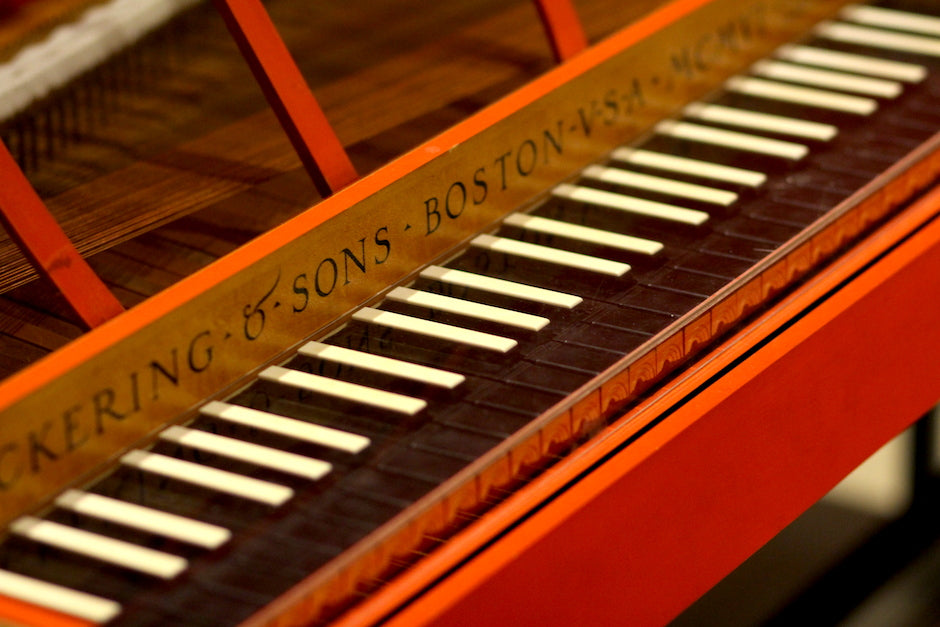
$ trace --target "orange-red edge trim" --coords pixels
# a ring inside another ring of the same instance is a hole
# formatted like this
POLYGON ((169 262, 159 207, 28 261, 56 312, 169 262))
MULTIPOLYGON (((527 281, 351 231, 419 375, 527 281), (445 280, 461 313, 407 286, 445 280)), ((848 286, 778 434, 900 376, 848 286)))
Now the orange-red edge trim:
POLYGON ((40 625, 44 627, 93 627, 93 623, 17 600, 0 595, 0 623, 11 620, 13 625, 40 625))
MULTIPOLYGON (((759 374, 757 368, 714 382, 706 395, 699 396, 692 404, 629 445, 629 455, 618 455, 617 468, 591 474, 584 480, 591 488, 566 492, 563 505, 553 504, 541 511, 539 516, 525 521, 525 534, 515 533, 512 551, 486 551, 452 573, 452 568, 557 492, 572 478, 581 474, 685 396, 756 345, 764 336, 760 328, 775 329, 809 306, 853 270, 864 266, 876 251, 913 230, 940 211, 940 187, 936 187, 867 240, 867 246, 852 251, 783 302, 730 339, 673 384, 632 411, 628 421, 616 423, 594 438, 591 443, 565 458, 540 479, 520 490, 502 505, 466 529, 335 623, 333 627, 356 627, 381 622, 391 627, 429 623, 461 600, 587 505, 595 496, 650 459, 704 415, 721 403, 746 380, 759 374), (423 590, 447 573, 447 578, 435 584, 432 595, 421 596, 423 590), (403 607, 402 600, 415 598, 413 606, 403 607)), ((940 223, 930 224, 934 239, 914 238, 910 246, 888 264, 873 266, 859 280, 866 285, 877 285, 940 240, 940 223)), ((759 359, 762 364, 772 363, 808 338, 825 322, 817 317, 814 325, 791 328, 785 342, 772 343, 762 348, 759 359)), ((847 310, 867 293, 861 289, 842 295, 841 310, 847 310)))

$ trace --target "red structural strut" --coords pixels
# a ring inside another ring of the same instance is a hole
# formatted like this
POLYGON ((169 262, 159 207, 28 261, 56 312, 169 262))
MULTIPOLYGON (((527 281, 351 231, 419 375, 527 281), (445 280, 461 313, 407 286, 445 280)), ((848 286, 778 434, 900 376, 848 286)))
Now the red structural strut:
POLYGON ((556 60, 560 62, 573 56, 587 47, 587 40, 583 27, 570 0, 534 0, 544 26, 556 60))
POLYGON ((358 179, 358 174, 263 6, 259 0, 214 0, 214 4, 224 19, 241 52, 319 192, 325 197, 358 179))
POLYGON ((0 141, 0 221, 39 273, 52 281, 75 312, 88 327, 94 327, 122 312, 123 307, 81 256, 30 184, 4 144, 0 141))

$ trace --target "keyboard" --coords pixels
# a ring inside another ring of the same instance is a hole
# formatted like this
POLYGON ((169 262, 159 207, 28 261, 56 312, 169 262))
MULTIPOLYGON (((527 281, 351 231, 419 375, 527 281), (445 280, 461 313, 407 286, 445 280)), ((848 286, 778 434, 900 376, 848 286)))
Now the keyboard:
MULTIPOLYGON (((808 229, 833 221, 836 209, 940 131, 940 9, 930 15, 896 9, 899 3, 877 7, 854 5, 725 82, 720 89, 657 124, 641 140, 619 147, 519 210, 368 305, 357 309, 337 328, 307 341, 277 365, 267 366, 234 394, 202 404, 194 421, 161 429, 152 447, 124 452, 112 471, 83 488, 64 491, 46 514, 16 518, 0 548, 0 593, 92 622, 125 625, 241 623, 312 573, 329 570, 335 559, 404 529, 415 508, 437 509, 439 538, 455 532, 551 461, 517 454, 504 482, 467 484, 467 468, 501 450, 511 438, 609 373, 632 352, 676 330, 676 324, 703 303, 757 272, 758 265, 808 229)), ((319 265, 304 284, 294 284, 295 307, 331 288, 366 257, 351 251, 319 265)), ((440 205, 427 208, 427 227, 469 208, 499 180, 477 180, 450 188, 440 205)), ((561 137, 548 135, 543 146, 523 147, 500 165, 522 176, 561 137)), ((407 563, 382 560, 358 586, 363 593, 407 563)), ((695 352, 671 358, 647 383, 666 375, 695 352)), ((411 543, 414 550, 429 550, 439 541, 429 533, 411 543)), ((119 411, 102 398, 102 413, 119 411)))

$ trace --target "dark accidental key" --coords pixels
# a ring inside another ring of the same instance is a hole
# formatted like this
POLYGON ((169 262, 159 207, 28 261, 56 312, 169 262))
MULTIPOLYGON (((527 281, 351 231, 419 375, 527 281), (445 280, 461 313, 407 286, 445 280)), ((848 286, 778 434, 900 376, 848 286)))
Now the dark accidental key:
POLYGON ((824 212, 768 200, 757 203, 743 214, 748 217, 785 226, 801 228, 805 227, 817 220, 824 212))
POLYGON ((722 224, 716 230, 721 234, 733 237, 772 245, 775 247, 795 237, 801 229, 744 216, 740 216, 722 224))
MULTIPOLYGON (((748 207, 748 209, 758 204, 774 203, 813 211, 819 214, 827 212, 848 196, 840 191, 830 191, 811 188, 804 188, 793 185, 786 187, 782 187, 770 190, 766 197, 748 207)), ((746 214, 753 211, 744 210, 746 214)))
POLYGON ((691 296, 703 300, 723 287, 728 283, 729 279, 721 277, 710 276, 706 274, 689 272, 679 268, 666 268, 643 277, 641 284, 650 288, 674 292, 679 294, 691 296))
POLYGON ((730 280, 740 276, 750 268, 753 264, 748 261, 697 251, 689 251, 670 264, 670 266, 690 272, 698 273, 723 279, 730 280))
MULTIPOLYGON (((574 371, 550 364, 543 364, 526 361, 513 367, 504 374, 505 380, 522 388, 529 388, 554 393, 570 394, 590 380, 591 374, 574 371)), ((564 337, 560 341, 566 341, 564 337)))
POLYGON ((591 324, 628 331, 646 336, 652 336, 664 329, 676 319, 677 314, 666 312, 659 312, 627 306, 623 306, 614 311, 604 311, 586 320, 591 324))
POLYGON ((689 312, 702 301, 701 297, 681 293, 656 287, 641 286, 619 300, 619 304, 637 310, 648 311, 677 318, 689 312))
POLYGON ((806 190, 817 190, 821 192, 834 193, 839 195, 840 199, 848 196, 871 180, 867 177, 848 174, 836 177, 812 168, 807 168, 801 171, 791 174, 776 182, 772 188, 773 192, 786 194, 789 189, 800 190, 800 194, 806 190))
POLYGON ((186 578, 177 585, 141 590, 127 602, 116 624, 131 627, 163 627, 167 625, 190 625, 194 627, 211 627, 240 624, 259 609, 256 595, 212 587, 207 587, 199 581, 186 578))
POLYGON ((415 449, 446 457, 450 457, 468 462, 477 459, 501 442, 501 438, 487 435, 439 423, 429 423, 421 428, 410 438, 409 446, 415 449))
POLYGON ((587 322, 572 325, 556 337, 557 341, 567 344, 612 352, 619 355, 625 355, 649 339, 649 335, 630 330, 609 328, 598 324, 591 324, 587 322))

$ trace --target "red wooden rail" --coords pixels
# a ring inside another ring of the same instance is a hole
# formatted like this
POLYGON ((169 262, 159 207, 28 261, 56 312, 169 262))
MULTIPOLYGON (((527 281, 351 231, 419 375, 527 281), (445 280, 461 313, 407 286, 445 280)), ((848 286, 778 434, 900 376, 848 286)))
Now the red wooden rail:
POLYGON ((557 61, 561 62, 570 58, 587 47, 587 39, 582 25, 570 0, 535 0, 536 5, 557 61))
POLYGON ((124 308, 81 256, 30 184, 4 144, 0 141, 0 221, 40 275, 49 279, 61 292, 72 309, 90 329, 122 312, 124 308))

